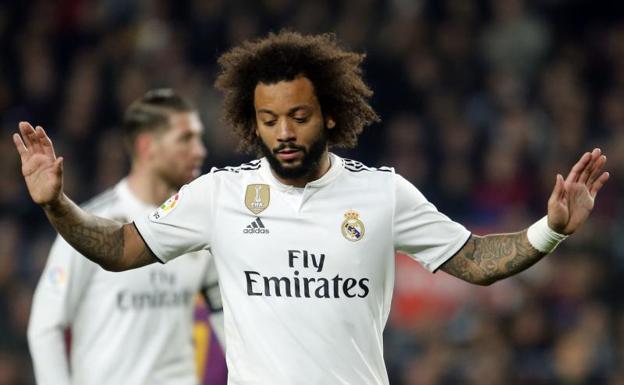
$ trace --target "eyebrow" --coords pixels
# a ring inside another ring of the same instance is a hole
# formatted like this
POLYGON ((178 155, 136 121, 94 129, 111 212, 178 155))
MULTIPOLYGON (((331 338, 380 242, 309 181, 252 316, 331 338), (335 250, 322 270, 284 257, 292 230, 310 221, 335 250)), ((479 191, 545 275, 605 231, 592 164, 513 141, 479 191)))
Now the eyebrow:
MULTIPOLYGON (((305 110, 307 111, 312 110, 312 107, 307 105, 298 105, 288 110, 288 115, 290 115, 300 110, 305 110)), ((270 110, 266 109, 259 109, 258 111, 257 109, 257 114, 263 113, 267 113, 271 115, 277 115, 276 113, 270 110)))

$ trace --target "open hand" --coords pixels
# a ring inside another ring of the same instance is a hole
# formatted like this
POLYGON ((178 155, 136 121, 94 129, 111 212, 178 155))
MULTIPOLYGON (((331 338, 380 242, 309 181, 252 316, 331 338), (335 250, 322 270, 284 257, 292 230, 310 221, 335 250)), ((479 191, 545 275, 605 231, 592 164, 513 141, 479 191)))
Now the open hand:
POLYGON ((34 202, 40 205, 48 205, 58 200, 62 193, 62 187, 63 183, 62 174, 62 157, 56 158, 52 142, 41 126, 37 126, 35 130, 29 122, 19 122, 19 128, 20 134, 13 134, 13 140, 21 159, 22 169, 22 173, 25 179, 28 190, 34 202))
POLYGON ((594 202, 598 192, 609 178, 609 173, 602 170, 608 158, 597 148, 590 152, 586 152, 573 167, 564 182, 563 176, 558 173, 555 186, 548 202, 548 224, 551 229, 562 234, 572 234, 584 223, 594 207, 594 202))

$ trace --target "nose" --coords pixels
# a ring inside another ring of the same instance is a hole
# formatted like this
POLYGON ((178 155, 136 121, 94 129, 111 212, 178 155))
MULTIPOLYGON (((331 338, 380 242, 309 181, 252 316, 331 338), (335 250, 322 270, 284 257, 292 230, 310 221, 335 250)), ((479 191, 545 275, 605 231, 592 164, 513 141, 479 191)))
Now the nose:
POLYGON ((193 141, 193 145, 191 149, 191 152, 193 156, 200 159, 204 159, 207 155, 207 151, 205 146, 202 140, 198 138, 199 139, 197 139, 193 141))
POLYGON ((296 137, 295 131, 293 127, 286 118, 282 118, 279 123, 278 132, 277 138, 279 142, 291 142, 295 141, 296 137))

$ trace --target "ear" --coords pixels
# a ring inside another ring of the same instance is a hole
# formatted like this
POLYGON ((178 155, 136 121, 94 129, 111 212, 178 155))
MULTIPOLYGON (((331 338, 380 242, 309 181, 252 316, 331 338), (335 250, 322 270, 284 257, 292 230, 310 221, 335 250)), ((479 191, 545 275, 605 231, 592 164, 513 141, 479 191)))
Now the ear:
POLYGON ((135 153, 138 158, 144 158, 148 157, 152 150, 153 144, 153 135, 147 132, 143 132, 138 134, 135 141, 134 145, 135 153))
POLYGON ((325 120, 325 125, 327 128, 328 129, 333 129, 336 125, 336 123, 332 116, 328 116, 325 120))

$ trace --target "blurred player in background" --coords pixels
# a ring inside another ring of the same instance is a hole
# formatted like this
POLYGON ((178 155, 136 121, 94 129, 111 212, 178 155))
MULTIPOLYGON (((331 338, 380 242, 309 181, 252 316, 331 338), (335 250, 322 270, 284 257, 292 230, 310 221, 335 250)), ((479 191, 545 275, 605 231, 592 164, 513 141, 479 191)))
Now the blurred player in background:
MULTIPOLYGON (((198 292, 204 292, 211 308, 211 322, 219 338, 223 336, 223 324, 219 290, 212 258, 208 252, 191 253, 166 266, 158 264, 122 273, 108 272, 82 256, 61 238, 57 237, 34 295, 28 337, 38 385, 97 385, 198 384, 192 337, 195 300, 198 292)), ((131 157, 131 169, 129 175, 112 188, 83 205, 85 210, 114 220, 127 221, 152 210, 181 187, 199 176, 206 153, 202 140, 203 127, 195 108, 186 100, 169 89, 157 89, 148 92, 129 107, 123 119, 124 140, 131 157)))
POLYGON ((124 224, 84 213, 62 191, 62 159, 55 156, 52 143, 42 128, 22 122, 13 138, 22 161, 22 171, 33 201, 41 205, 53 226, 86 256, 110 270, 124 270, 172 259, 191 250, 210 249, 214 255, 223 295, 226 325, 229 384, 348 384, 385 385, 389 383, 383 358, 383 329, 388 318, 394 283, 394 253, 401 250, 432 272, 440 269, 473 284, 486 285, 519 272, 540 260, 586 221, 594 206, 595 196, 610 176, 602 170, 607 160, 598 148, 583 154, 565 178, 557 174, 545 217, 527 229, 514 233, 477 236, 441 213, 410 183, 389 168, 372 168, 329 152, 329 147, 354 147, 363 128, 379 119, 367 101, 373 93, 362 79, 361 65, 364 56, 342 49, 331 35, 305 36, 288 31, 237 46, 220 57, 221 72, 215 84, 225 92, 225 118, 239 135, 244 148, 264 154, 264 158, 235 167, 216 169, 187 185, 151 215, 137 218, 133 224, 124 224))

